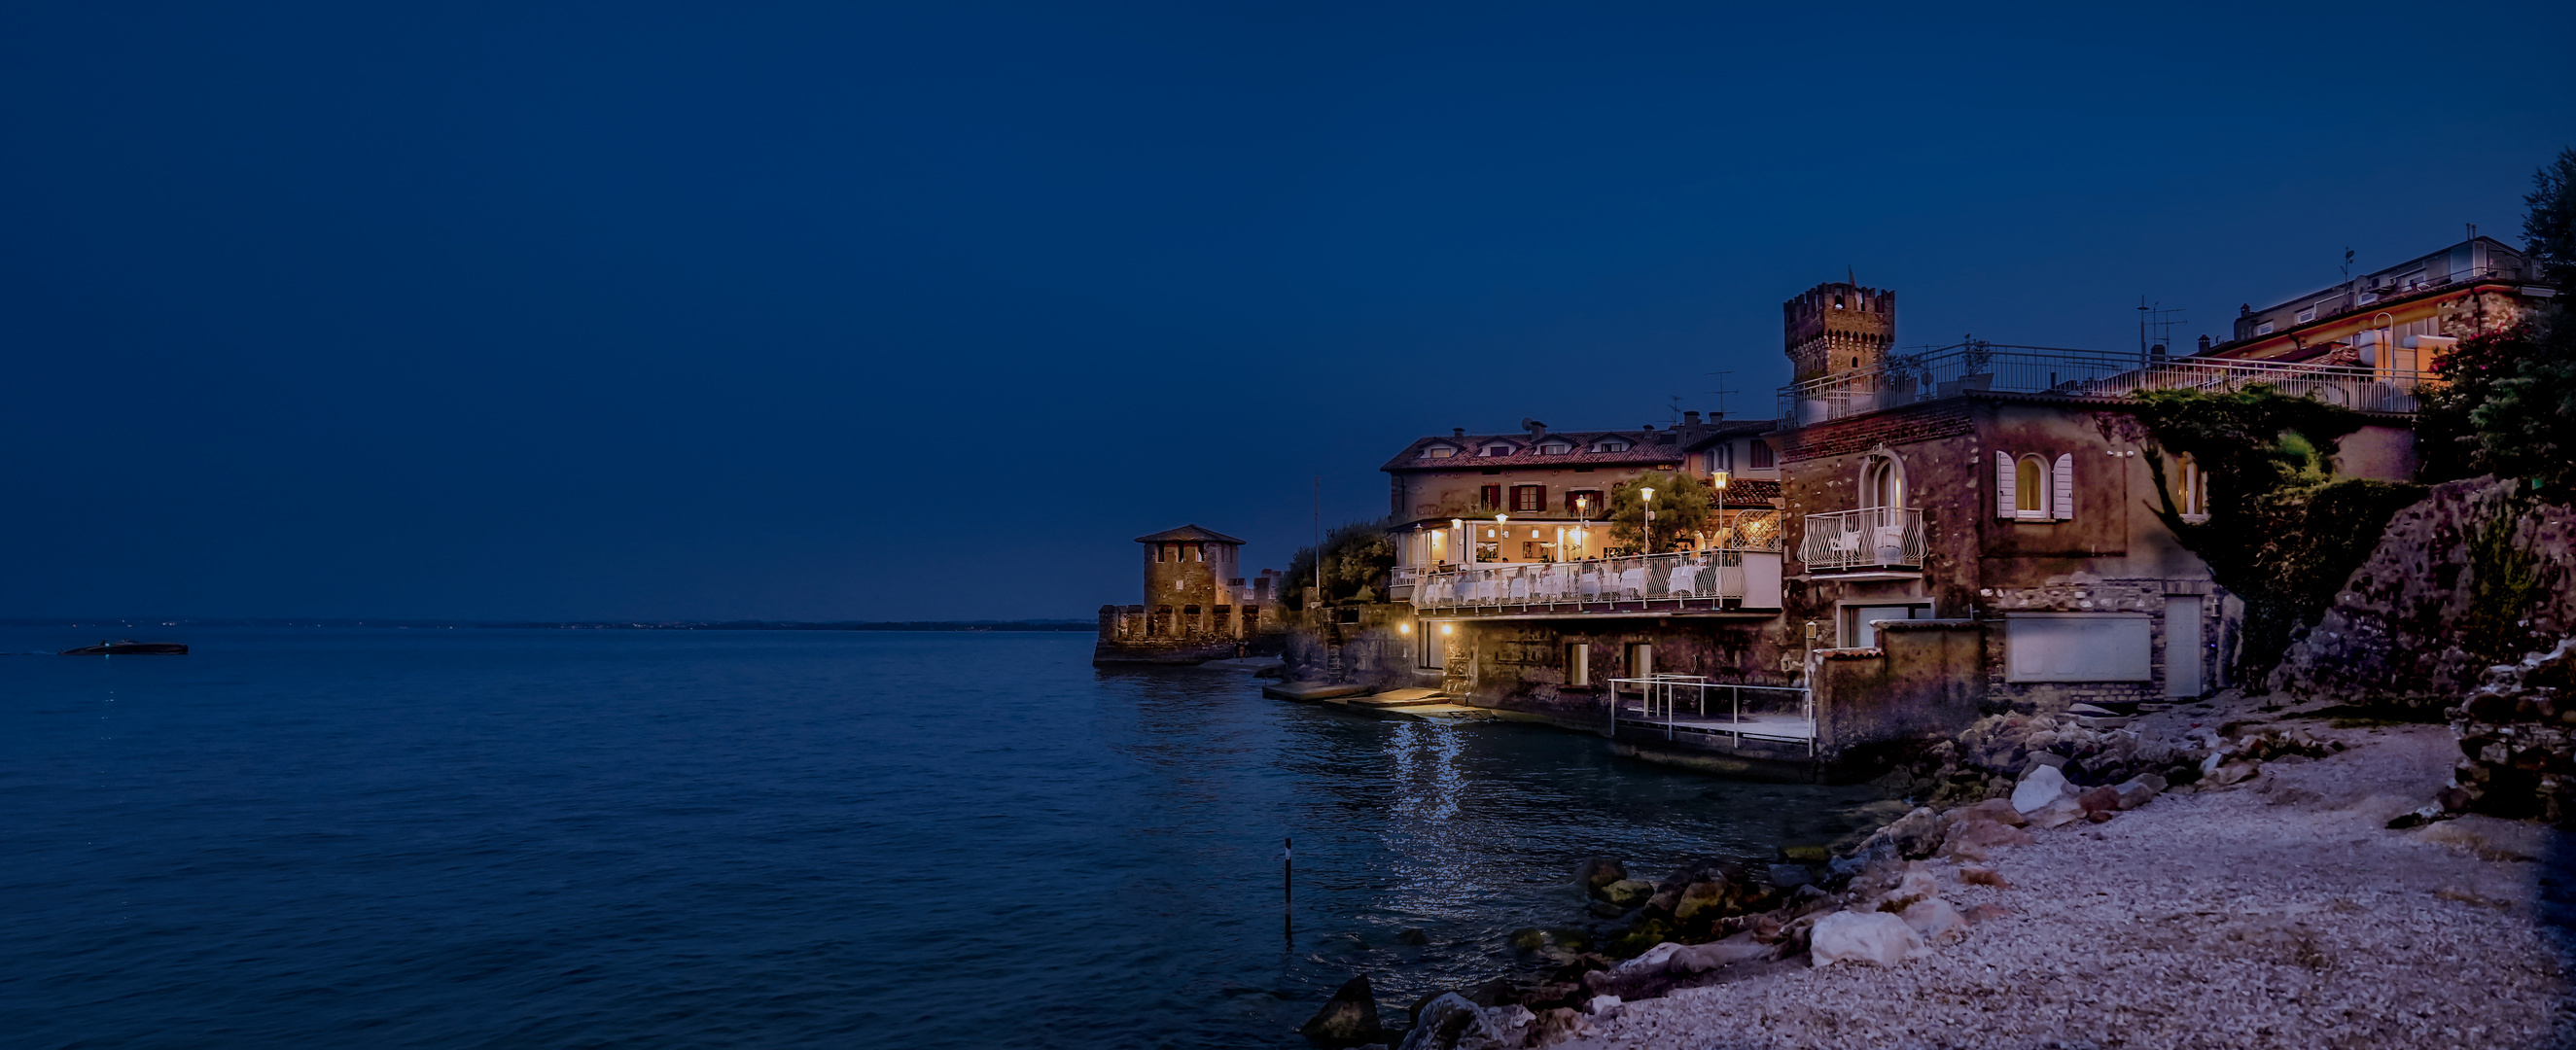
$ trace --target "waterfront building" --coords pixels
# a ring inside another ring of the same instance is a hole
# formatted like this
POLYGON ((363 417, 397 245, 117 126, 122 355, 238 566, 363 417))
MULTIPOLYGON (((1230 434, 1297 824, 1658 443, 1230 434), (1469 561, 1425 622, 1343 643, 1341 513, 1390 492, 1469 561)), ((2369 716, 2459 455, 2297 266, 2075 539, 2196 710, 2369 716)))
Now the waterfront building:
MULTIPOLYGON (((1399 570, 1581 560, 1602 556, 1611 545, 1604 521, 1614 489, 1652 473, 1688 473, 1705 481, 1737 457, 1765 464, 1759 472, 1777 486, 1769 446, 1744 440, 1771 428, 1767 421, 1730 423, 1692 411, 1664 430, 1649 424, 1633 430, 1550 431, 1544 423, 1525 419, 1521 433, 1469 435, 1464 428, 1414 441, 1380 467, 1390 480, 1389 538, 1396 544, 1399 570)), ((1771 492, 1749 485, 1737 495, 1734 511, 1768 508, 1771 492)), ((1398 587, 1414 573, 1399 571, 1398 587)), ((1699 536, 1680 540, 1696 546, 1699 536)))
MULTIPOLYGON (((1390 462, 1399 557, 1392 607, 1338 611, 1332 637, 1378 685, 1434 685, 1461 702, 1610 734, 1638 752, 1723 770, 1805 767, 1935 731, 1950 733, 1988 710, 2062 711, 2079 702, 2193 698, 2221 686, 2242 611, 2146 507, 2155 498, 2145 435, 2128 398, 2137 389, 2225 389, 2258 382, 2355 408, 2373 421, 2343 441, 2335 467, 2345 477, 2411 477, 2414 387, 2426 377, 2389 361, 2172 357, 1967 342, 1934 350, 1897 351, 1893 293, 1848 281, 1821 284, 1784 304, 1784 346, 1794 374, 1767 422, 1686 421, 1683 431, 1624 431, 1617 471, 1768 472, 1763 513, 1778 525, 1764 537, 1733 529, 1699 550, 1632 559, 1598 558, 1590 547, 1549 547, 1572 470, 1575 441, 1546 442, 1549 432, 1419 439, 1390 462), (1523 538, 1513 498, 1543 524, 1523 538), (1511 534, 1474 532, 1499 512, 1511 534), (1532 546, 1460 546, 1467 537, 1532 546)), ((2204 498, 2191 463, 2167 462, 2187 515, 2204 498)))
POLYGON ((2194 356, 2290 363, 2306 362, 2379 368, 2396 372, 2436 371, 2441 355, 2464 339, 2505 330, 2522 321, 2533 307, 2554 297, 2556 290, 2542 283, 2537 264, 2511 246, 2473 234, 2459 243, 2258 309, 2244 303, 2228 340, 2211 346, 2204 337, 2194 356))
POLYGON ((1194 663, 1235 656, 1281 628, 1276 599, 1280 583, 1278 570, 1264 570, 1250 577, 1242 575, 1240 553, 1244 541, 1193 524, 1140 537, 1144 602, 1128 606, 1104 605, 1099 609, 1099 636, 1094 663, 1194 663))

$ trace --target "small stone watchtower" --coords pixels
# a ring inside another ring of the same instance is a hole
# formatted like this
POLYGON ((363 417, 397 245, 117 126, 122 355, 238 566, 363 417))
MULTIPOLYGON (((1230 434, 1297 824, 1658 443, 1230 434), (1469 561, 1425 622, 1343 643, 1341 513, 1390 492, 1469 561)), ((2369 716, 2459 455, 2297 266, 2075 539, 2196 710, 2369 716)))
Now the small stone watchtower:
POLYGON ((1834 373, 1876 367, 1893 345, 1895 334, 1895 292, 1870 288, 1848 281, 1824 283, 1784 303, 1784 351, 1793 364, 1793 382, 1803 382, 1834 373))
MULTIPOLYGON (((1193 524, 1136 538, 1143 547, 1143 604, 1101 607, 1099 636, 1094 663, 1191 663, 1237 655, 1239 646, 1254 641, 1257 633, 1276 630, 1278 613, 1272 603, 1278 573, 1267 569, 1249 583, 1241 574, 1239 553, 1244 541, 1193 524)), ((1263 646, 1275 654, 1275 642, 1263 646)))
POLYGON ((1191 524, 1135 539, 1144 546, 1144 604, 1150 608, 1164 606, 1204 608, 1232 604, 1228 580, 1238 575, 1239 551, 1244 541, 1191 524))

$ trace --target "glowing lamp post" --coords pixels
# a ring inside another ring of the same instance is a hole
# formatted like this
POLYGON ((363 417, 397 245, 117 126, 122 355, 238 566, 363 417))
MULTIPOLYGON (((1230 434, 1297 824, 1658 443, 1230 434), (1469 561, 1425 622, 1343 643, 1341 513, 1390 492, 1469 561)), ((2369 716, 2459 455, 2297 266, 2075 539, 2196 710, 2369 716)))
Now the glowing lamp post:
POLYGON ((1717 496, 1718 512, 1717 517, 1719 544, 1720 550, 1726 546, 1726 521, 1724 507, 1725 490, 1728 486, 1730 475, 1728 471, 1715 471, 1712 477, 1711 482, 1717 496))
POLYGON ((1504 552, 1504 544, 1508 537, 1507 526, 1508 515, 1499 513, 1495 516, 1497 541, 1497 555, 1498 561, 1507 561, 1508 557, 1504 552))
POLYGON ((1461 542, 1460 556, 1464 565, 1472 567, 1476 562, 1474 545, 1471 538, 1464 528, 1463 519, 1452 519, 1451 525, 1461 542))
POLYGON ((1641 491, 1645 507, 1644 514, 1644 554, 1649 555, 1653 554, 1652 541, 1652 523, 1654 519, 1653 502, 1655 491, 1652 487, 1644 487, 1641 491))

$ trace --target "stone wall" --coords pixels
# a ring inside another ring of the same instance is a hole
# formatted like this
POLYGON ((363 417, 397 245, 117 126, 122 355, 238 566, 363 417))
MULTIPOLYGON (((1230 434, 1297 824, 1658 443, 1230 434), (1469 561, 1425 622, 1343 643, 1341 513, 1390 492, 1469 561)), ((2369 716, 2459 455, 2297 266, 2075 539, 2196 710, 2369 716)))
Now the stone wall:
POLYGON ((2569 634, 2576 623, 2576 508, 2515 501, 2515 482, 2483 478, 2440 484, 2428 497, 2393 517, 2373 554, 2353 575, 2316 624, 2297 636, 2270 679, 2271 687, 2299 698, 2330 698, 2348 702, 2449 703, 2478 684, 2489 666, 2519 654, 2494 652, 2496 632, 2551 639, 2569 634), (2479 609, 2476 540, 2500 516, 2510 516, 2510 547, 2531 557, 2536 578, 2530 606, 2517 610, 2479 609))
POLYGON ((1966 620, 1888 621, 1879 628, 1876 648, 1820 650, 1810 658, 1811 676, 1818 700, 1819 756, 1830 762, 1850 748, 1957 732, 1977 719, 1983 694, 1984 624, 1966 620))

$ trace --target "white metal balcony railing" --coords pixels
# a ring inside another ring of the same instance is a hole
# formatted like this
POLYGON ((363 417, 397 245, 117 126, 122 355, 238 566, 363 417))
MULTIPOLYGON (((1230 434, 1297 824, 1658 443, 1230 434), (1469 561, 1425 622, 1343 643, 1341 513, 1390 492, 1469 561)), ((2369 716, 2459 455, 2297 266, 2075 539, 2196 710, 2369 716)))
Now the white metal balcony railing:
POLYGON ((2406 413, 2417 410, 2416 387, 2434 377, 2429 373, 2363 364, 2296 363, 2187 357, 2162 358, 2057 348, 2010 346, 1974 341, 1936 350, 1892 355, 1874 367, 1839 372, 1778 389, 1778 420, 1785 427, 1795 427, 1977 390, 2116 398, 2141 390, 2183 389, 2219 392, 2264 383, 2293 396, 2304 396, 2362 411, 2406 413))
POLYGON ((1777 608, 1781 553, 1767 550, 1716 550, 1710 551, 1609 558, 1563 563, 1512 563, 1499 565, 1399 567, 1391 580, 1398 593, 1418 608, 1475 610, 1534 606, 1645 603, 1673 600, 1736 601, 1745 605, 1777 608))
POLYGON ((1924 547, 1921 510, 1910 508, 1868 508, 1857 510, 1805 515, 1806 527, 1800 546, 1799 560, 1811 571, 1839 572, 1872 569, 1916 570, 1922 566, 1924 547))

